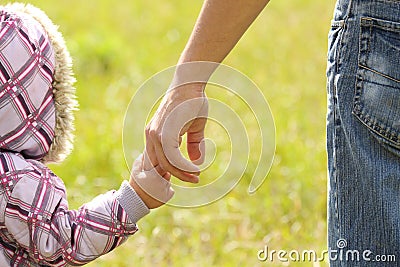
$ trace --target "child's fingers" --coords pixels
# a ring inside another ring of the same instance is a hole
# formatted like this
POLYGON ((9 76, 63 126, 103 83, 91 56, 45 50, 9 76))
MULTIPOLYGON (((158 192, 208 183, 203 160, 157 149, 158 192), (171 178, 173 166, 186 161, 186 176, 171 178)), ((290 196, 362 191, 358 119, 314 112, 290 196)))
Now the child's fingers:
POLYGON ((158 206, 162 203, 166 203, 171 199, 174 194, 173 188, 171 187, 170 178, 171 175, 163 169, 158 165, 154 167, 147 171, 143 170, 142 167, 143 160, 145 157, 142 153, 134 162, 132 168, 131 178, 135 191, 140 194, 144 191, 145 195, 141 195, 142 199, 148 203, 152 207, 158 206), (155 200, 161 202, 154 205, 154 201, 148 198, 147 196, 155 200))
POLYGON ((161 167, 158 163, 157 165, 153 167, 149 158, 145 150, 145 152, 138 157, 134 164, 135 168, 139 171, 149 171, 153 169, 154 168, 160 176, 169 181, 171 176, 171 174, 165 170, 161 168, 161 167), (145 163, 147 163, 147 170, 145 167, 145 163))

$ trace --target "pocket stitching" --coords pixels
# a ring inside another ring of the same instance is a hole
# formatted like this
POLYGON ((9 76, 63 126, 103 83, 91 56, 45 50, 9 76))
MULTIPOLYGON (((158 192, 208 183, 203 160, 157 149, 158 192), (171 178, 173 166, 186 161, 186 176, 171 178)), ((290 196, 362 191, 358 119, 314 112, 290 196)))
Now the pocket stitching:
MULTIPOLYGON (((371 116, 365 112, 362 104, 360 99, 362 94, 364 81, 363 76, 363 72, 367 71, 371 71, 379 75, 389 79, 396 82, 400 82, 400 80, 394 78, 375 70, 368 67, 361 62, 368 62, 368 56, 370 52, 370 46, 371 38, 368 38, 367 43, 365 43, 365 38, 362 33, 362 25, 370 31, 369 36, 371 36, 372 27, 378 27, 372 21, 376 19, 368 18, 361 18, 360 28, 359 43, 359 54, 358 63, 359 69, 357 73, 355 91, 353 102, 353 107, 352 112, 355 117, 368 128, 372 130, 372 132, 385 139, 396 147, 400 147, 400 131, 394 129, 388 125, 382 124, 378 119, 371 116)), ((400 33, 400 23, 398 23, 398 30, 400 33)), ((393 27, 387 27, 387 29, 393 29, 393 27)))
POLYGON ((396 82, 400 82, 400 80, 385 74, 376 70, 370 68, 364 65, 360 64, 359 63, 359 67, 363 68, 364 69, 368 70, 377 74, 381 76, 396 82))
MULTIPOLYGON (((400 34, 400 23, 392 22, 387 21, 368 17, 362 17, 360 20, 360 27, 361 31, 363 26, 369 29, 369 35, 373 34, 372 33, 372 29, 373 27, 392 31, 400 34)), ((396 82, 400 82, 400 79, 396 79, 396 78, 371 68, 364 64, 362 63, 368 61, 368 57, 364 56, 367 58, 363 59, 361 57, 361 53, 360 53, 358 61, 358 66, 373 72, 381 76, 389 79, 396 82)), ((368 56, 369 54, 370 50, 370 38, 368 38, 367 48, 365 52, 368 56)), ((360 49, 362 49, 362 35, 360 32, 359 46, 360 52, 364 52, 360 49)))

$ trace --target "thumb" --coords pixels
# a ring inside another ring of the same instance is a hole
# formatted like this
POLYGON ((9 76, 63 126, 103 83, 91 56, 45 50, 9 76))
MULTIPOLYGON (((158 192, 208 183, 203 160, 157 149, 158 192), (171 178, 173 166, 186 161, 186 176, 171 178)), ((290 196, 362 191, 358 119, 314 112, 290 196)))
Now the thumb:
POLYGON ((186 100, 178 105, 170 112, 163 125, 161 139, 164 154, 168 160, 174 167, 189 173, 196 173, 200 171, 200 168, 184 157, 179 149, 179 139, 181 135, 190 130, 197 122, 199 118, 205 118, 200 114, 202 110, 206 98, 203 97, 186 100))

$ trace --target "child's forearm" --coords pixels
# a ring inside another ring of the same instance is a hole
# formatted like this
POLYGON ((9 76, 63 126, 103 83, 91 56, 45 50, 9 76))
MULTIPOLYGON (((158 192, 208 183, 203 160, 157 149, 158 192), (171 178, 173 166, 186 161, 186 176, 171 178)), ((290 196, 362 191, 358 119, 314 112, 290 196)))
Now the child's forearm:
MULTIPOLYGON (((111 191, 97 197, 77 210, 69 210, 65 192, 65 188, 61 180, 45 167, 37 163, 30 165, 23 163, 27 166, 12 172, 9 177, 18 177, 10 183, 10 187, 6 190, 9 194, 7 201, 0 211, 3 216, 4 221, 0 220, 1 224, 7 227, 8 234, 14 242, 9 242, 7 249, 15 247, 24 248, 29 254, 28 258, 21 257, 20 264, 35 262, 44 265, 50 265, 65 266, 62 264, 75 265, 83 265, 112 250, 123 243, 128 237, 137 231, 136 222, 150 211, 126 180, 118 191, 111 191), (40 177, 39 173, 44 173, 40 177)), ((0 265, 5 264, 0 258, 0 265)), ((17 160, 17 156, 9 155, 17 160)))

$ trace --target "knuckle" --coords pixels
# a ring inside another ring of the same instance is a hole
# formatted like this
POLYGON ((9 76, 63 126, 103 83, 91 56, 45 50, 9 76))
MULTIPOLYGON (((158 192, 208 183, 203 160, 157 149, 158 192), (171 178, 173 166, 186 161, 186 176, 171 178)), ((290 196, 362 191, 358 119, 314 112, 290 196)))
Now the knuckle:
POLYGON ((156 131, 155 136, 156 138, 161 141, 162 139, 163 134, 160 132, 161 133, 157 132, 156 131))
POLYGON ((156 129, 152 128, 148 127, 150 128, 147 128, 145 129, 146 137, 149 137, 155 139, 159 139, 158 137, 158 133, 156 129))
POLYGON ((164 171, 168 171, 169 170, 169 166, 166 165, 169 165, 164 163, 164 162, 159 162, 159 165, 160 169, 164 171))
POLYGON ((145 129, 145 134, 148 138, 149 137, 152 130, 150 125, 147 125, 145 129))

